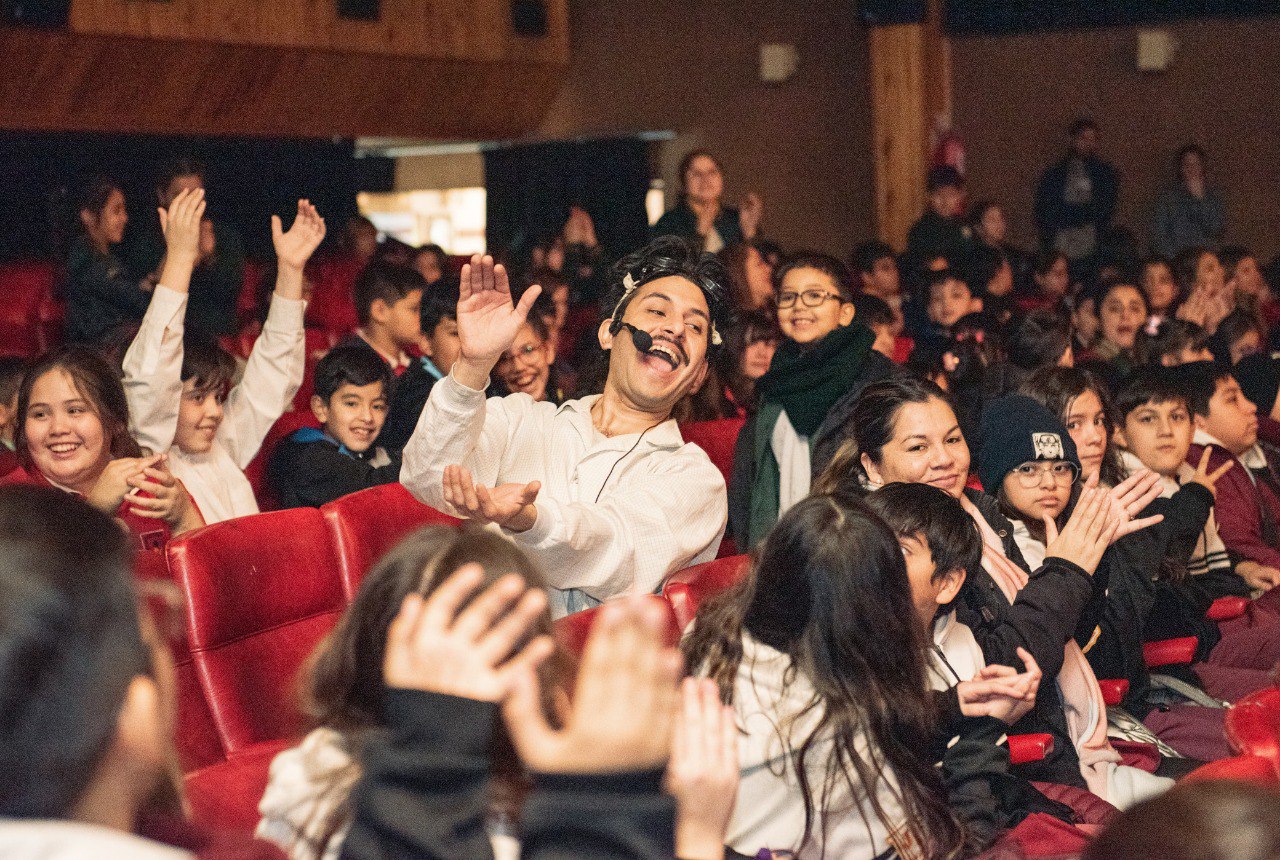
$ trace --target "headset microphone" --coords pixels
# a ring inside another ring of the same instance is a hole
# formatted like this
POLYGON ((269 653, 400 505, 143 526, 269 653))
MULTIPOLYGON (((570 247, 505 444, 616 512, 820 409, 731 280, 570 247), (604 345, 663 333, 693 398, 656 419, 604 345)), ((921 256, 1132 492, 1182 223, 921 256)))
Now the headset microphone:
POLYGON ((616 335, 618 331, 624 328, 630 332, 631 338, 636 350, 642 353, 647 353, 652 349, 654 341, 650 334, 629 323, 617 319, 612 327, 613 333, 616 335))

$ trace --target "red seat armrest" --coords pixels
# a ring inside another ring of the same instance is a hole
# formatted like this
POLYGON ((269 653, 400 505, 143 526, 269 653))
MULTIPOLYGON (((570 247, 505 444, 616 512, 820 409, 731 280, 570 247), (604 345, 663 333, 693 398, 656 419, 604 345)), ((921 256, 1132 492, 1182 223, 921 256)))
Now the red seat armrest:
POLYGON ((1101 689, 1104 701, 1107 706, 1118 706, 1127 695, 1130 688, 1130 682, 1125 679, 1100 679, 1098 683, 1101 689))
POLYGON ((1034 734, 1008 735, 1007 740, 1011 764, 1021 764, 1042 761, 1054 751, 1054 740, 1052 735, 1045 733, 1034 734))
POLYGON ((696 613, 689 583, 677 582, 667 582, 663 590, 663 595, 671 605, 678 624, 683 631, 692 622, 696 613))
POLYGON ((1192 662, 1198 645, 1198 638, 1193 636, 1176 638, 1144 643, 1143 650, 1145 664, 1149 668, 1155 668, 1168 665, 1187 664, 1192 662))
POLYGON ((1226 596, 1214 600, 1206 613, 1206 618, 1218 622, 1232 620, 1245 614, 1250 602, 1248 598, 1236 596, 1226 596))

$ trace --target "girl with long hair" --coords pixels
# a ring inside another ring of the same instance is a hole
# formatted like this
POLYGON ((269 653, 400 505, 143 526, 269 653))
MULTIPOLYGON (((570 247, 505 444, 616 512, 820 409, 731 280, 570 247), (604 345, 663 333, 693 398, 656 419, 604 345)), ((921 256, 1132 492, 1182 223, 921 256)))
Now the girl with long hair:
POLYGON ((144 452, 128 431, 129 413, 119 376, 103 357, 85 347, 69 347, 40 358, 28 370, 19 389, 15 443, 20 467, 1 482, 53 486, 80 496, 96 508, 124 522, 140 549, 158 548, 171 536, 205 524, 180 481, 169 472, 164 454, 144 452))
POLYGON ((1116 487, 1128 476, 1121 465, 1118 453, 1111 443, 1115 428, 1109 390, 1096 375, 1084 368, 1049 366, 1037 370, 1020 386, 1019 393, 1029 396, 1057 416, 1069 432, 1077 450, 1084 480, 1097 476, 1100 484, 1109 487, 1116 487))
POLYGON ((962 855, 964 835, 948 807, 940 776, 923 752, 930 749, 934 718, 926 692, 927 636, 916 618, 901 550, 893 533, 860 501, 848 494, 819 494, 804 499, 788 511, 766 538, 747 579, 705 607, 683 647, 688 667, 718 683, 723 698, 735 707, 744 735, 740 744, 741 783, 726 842, 733 851, 751 856, 763 849, 793 852, 799 857, 877 858, 954 858, 962 855))

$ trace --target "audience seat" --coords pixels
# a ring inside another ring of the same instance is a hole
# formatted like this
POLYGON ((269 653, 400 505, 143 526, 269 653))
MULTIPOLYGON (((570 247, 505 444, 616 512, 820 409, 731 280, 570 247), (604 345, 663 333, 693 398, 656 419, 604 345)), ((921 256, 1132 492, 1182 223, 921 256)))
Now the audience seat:
POLYGON ((266 469, 272 450, 289 434, 303 427, 320 427, 319 423, 309 409, 304 411, 293 411, 284 413, 276 422, 268 433, 258 453, 244 470, 249 481, 260 509, 264 511, 274 510, 277 502, 271 494, 266 482, 266 469))
POLYGON ((1263 757, 1252 755, 1241 755, 1204 764, 1181 779, 1186 782, 1196 782, 1214 780, 1233 780, 1262 785, 1280 785, 1280 774, 1275 763, 1263 757))
POLYGON ((1050 734, 1042 733, 1007 735, 1007 742, 1011 764, 1016 765, 1042 761, 1054 752, 1054 737, 1050 734))
POLYGON ((199 680, 228 759, 256 744, 294 737, 303 728, 295 693, 295 679, 301 664, 337 621, 345 607, 341 581, 323 518, 317 509, 303 508, 229 520, 179 536, 168 544, 169 565, 187 597, 191 652, 199 680))
POLYGON ((1196 636, 1175 638, 1144 643, 1143 648, 1144 661, 1149 670, 1165 666, 1191 663, 1194 659, 1199 642, 1196 636))
POLYGON ((1247 597, 1225 596, 1214 600, 1205 615, 1207 619, 1218 622, 1230 620, 1243 616, 1247 611, 1251 602, 1247 597))
POLYGON ((339 340, 338 336, 322 328, 310 327, 305 330, 305 347, 306 353, 303 379, 293 399, 293 410, 309 412, 311 398, 313 394, 316 367, 320 361, 339 340))
POLYGON ((60 322, 55 292, 58 279, 58 266, 50 261, 31 260, 0 265, 0 296, 4 297, 0 305, 0 355, 14 355, 22 357, 35 357, 55 344, 60 328, 51 331, 53 323, 60 322))
POLYGON ((252 834, 259 821, 258 806, 266 788, 271 762, 278 753, 292 745, 292 741, 282 740, 260 743, 233 756, 229 759, 186 774, 184 778, 184 787, 192 821, 198 825, 214 830, 238 831, 244 834, 252 834))
POLYGON ((679 429, 685 442, 694 444, 702 449, 721 472, 727 485, 731 477, 735 445, 745 419, 730 418, 711 421, 689 423, 681 425, 679 429))
POLYGON ((241 327, 254 320, 257 309, 257 300, 258 286, 267 268, 265 264, 258 260, 246 258, 244 262, 241 290, 237 298, 236 312, 241 327))
POLYGON ((353 599, 364 576, 372 566, 410 532, 427 525, 458 525, 461 521, 418 501, 399 483, 375 487, 342 497, 320 508, 336 554, 346 599, 353 599))
POLYGON ((1226 737, 1232 748, 1241 754, 1262 757, 1280 769, 1280 688, 1273 686, 1253 693, 1238 701, 1227 712, 1225 724, 1226 737))
POLYGON ((699 607, 706 600, 728 589, 746 576, 750 558, 744 554, 719 559, 684 569, 671 576, 663 587, 662 594, 671 603, 675 617, 681 629, 685 629, 692 623, 699 607))
POLYGON ((307 325, 320 327, 340 339, 355 330, 359 324, 353 298, 353 286, 363 268, 363 262, 347 257, 331 257, 315 261, 312 266, 313 294, 307 309, 307 325))
MULTIPOLYGON (((576 657, 581 657, 592 627, 603 607, 594 607, 561 618, 554 622, 554 631, 561 648, 576 657)), ((645 599, 663 607, 667 622, 667 644, 674 646, 680 641, 681 631, 670 603, 658 595, 646 595, 645 599)))

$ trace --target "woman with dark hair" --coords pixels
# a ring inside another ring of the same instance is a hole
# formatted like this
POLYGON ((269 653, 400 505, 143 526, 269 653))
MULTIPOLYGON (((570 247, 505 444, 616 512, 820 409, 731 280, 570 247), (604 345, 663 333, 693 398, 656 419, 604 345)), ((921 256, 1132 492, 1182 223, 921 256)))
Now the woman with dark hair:
POLYGON ((1092 357, 1111 366, 1109 370, 1117 378, 1121 378, 1130 372, 1140 363, 1136 351, 1137 336, 1148 320, 1149 312, 1145 296, 1136 285, 1123 281, 1116 281, 1102 286, 1097 294, 1097 310, 1099 322, 1099 337, 1091 346, 1092 357))
POLYGON ((86 347, 70 347, 39 358, 28 371, 19 390, 15 444, 21 467, 4 478, 0 483, 22 483, 56 487, 79 496, 104 513, 117 517, 132 533, 139 548, 159 548, 173 535, 205 524, 180 481, 171 474, 163 454, 146 454, 128 432, 129 412, 119 377, 107 361, 86 347))
POLYGON ((1208 345, 1216 361, 1232 367, 1245 357, 1263 351, 1268 341, 1268 335, 1266 327, 1256 314, 1241 308, 1233 311, 1223 319, 1214 335, 1209 339, 1208 345))
POLYGON ((1110 407, 1110 393, 1097 376, 1085 369, 1068 367, 1045 367, 1035 372, 1024 382, 1018 391, 1044 406, 1060 420, 1068 431, 1078 452, 1084 481, 1097 476, 1102 486, 1113 487, 1120 485, 1126 476, 1111 440, 1114 433, 1113 411, 1110 407))
POLYGON ((703 609, 683 647, 688 666, 717 682, 723 698, 734 706, 746 735, 740 740, 741 783, 726 842, 735 853, 754 857, 760 850, 789 851, 802 858, 956 858, 964 855, 964 833, 949 809, 942 781, 929 755, 934 717, 926 690, 926 637, 916 618, 902 554, 895 536, 863 503, 848 495, 815 495, 792 507, 769 534, 747 579, 703 609))
POLYGON ((125 857, 152 860, 195 857, 272 860, 282 855, 272 846, 202 832, 182 819, 181 794, 172 744, 177 690, 171 655, 163 635, 181 601, 153 580, 141 596, 130 572, 131 551, 126 537, 109 516, 68 495, 47 488, 0 486, 0 655, 0 821, 0 855, 8 857, 125 857), (195 854, 144 836, 152 831, 182 847, 199 846, 195 854))
POLYGON ((1193 143, 1180 148, 1176 156, 1176 180, 1162 191, 1155 204, 1152 218, 1151 245, 1154 251, 1166 257, 1172 257, 1187 248, 1198 247, 1212 248, 1219 246, 1226 230, 1226 207, 1222 192, 1208 184, 1206 176, 1206 156, 1204 150, 1193 143))
MULTIPOLYGON (((509 573, 518 573, 529 588, 546 589, 545 578, 514 544, 484 529, 433 527, 418 531, 404 541, 368 574, 343 618, 313 654, 304 675, 303 694, 312 729, 300 745, 281 753, 272 763, 268 785, 259 808, 263 817, 256 833, 286 849, 294 860, 336 860, 351 822, 350 793, 361 776, 359 758, 365 739, 386 726, 382 676, 388 629, 408 594, 428 596, 456 570, 466 564, 478 564, 484 571, 486 585, 509 573)), ((511 835, 509 828, 527 785, 508 742, 504 744, 507 762, 501 796, 495 797, 489 831, 496 844, 511 835)), ((565 666, 562 658, 554 657, 542 667, 544 690, 558 691, 565 666)), ((545 612, 534 633, 550 633, 550 616, 545 612)))
POLYGON ((730 298, 735 309, 739 313, 764 309, 770 306, 774 298, 772 282, 773 267, 757 247, 752 242, 738 242, 724 248, 718 255, 730 278, 729 286, 730 298))
POLYGON ((123 264, 112 250, 123 241, 125 227, 128 221, 124 195, 117 183, 105 178, 98 178, 87 183, 80 191, 75 203, 79 234, 72 244, 66 259, 66 278, 62 288, 66 299, 66 340, 74 344, 100 341, 119 325, 139 322, 148 307, 150 286, 129 277, 123 264))
POLYGON ((739 210, 723 205, 723 173, 718 159, 706 150, 693 150, 681 160, 678 170, 681 186, 681 192, 676 206, 663 215, 654 226, 652 233, 653 238, 670 235, 697 241, 702 250, 715 254, 729 245, 754 239, 759 235, 764 206, 761 198, 753 192, 746 195, 739 210))
MULTIPOLYGON (((1055 680, 1067 698, 1043 697, 1014 730, 1018 732, 1049 732, 1059 739, 1054 751, 1042 762, 1020 767, 1026 778, 1086 788, 1117 806, 1129 803, 1141 790, 1142 777, 1120 766, 1097 721, 1101 692, 1073 636, 1094 590, 1092 575, 1111 540, 1151 524, 1148 520, 1121 522, 1149 493, 1141 493, 1131 506, 1124 503, 1139 482, 1124 484, 1113 498, 1078 508, 1046 552, 1043 564, 1032 570, 1017 548, 1011 525, 992 496, 965 487, 970 465, 969 448, 952 407, 936 384, 912 378, 898 378, 876 383, 865 388, 850 418, 853 434, 816 485, 817 491, 843 490, 864 493, 895 482, 932 484, 958 499, 977 525, 984 542, 981 565, 968 573, 972 581, 956 617, 972 630, 988 663, 1018 666, 1018 647, 1027 649, 1043 671, 1046 686, 1055 680)), ((1010 433, 1023 426, 1016 421, 1007 421, 1010 433)))

